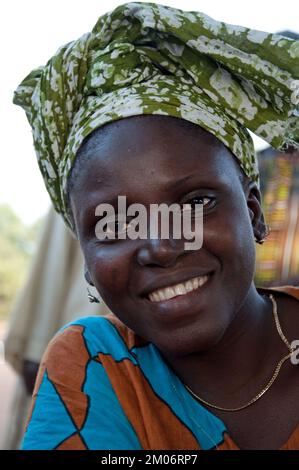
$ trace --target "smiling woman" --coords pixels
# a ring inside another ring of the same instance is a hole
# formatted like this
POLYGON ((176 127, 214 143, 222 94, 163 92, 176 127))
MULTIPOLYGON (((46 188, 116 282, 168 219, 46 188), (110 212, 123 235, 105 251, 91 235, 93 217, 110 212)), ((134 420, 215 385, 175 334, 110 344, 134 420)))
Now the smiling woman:
MULTIPOLYGON (((254 229, 257 237, 261 239, 264 226, 256 186, 247 194, 240 180, 240 170, 229 150, 215 136, 188 122, 189 128, 182 129, 178 118, 151 115, 131 117, 106 126, 110 131, 103 136, 100 129, 95 131, 88 142, 93 144, 88 159, 83 158, 84 167, 73 182, 70 200, 76 232, 84 253, 90 277, 103 299, 120 319, 135 332, 153 342, 162 350, 185 354, 207 346, 217 341, 231 320, 226 310, 238 310, 250 286, 254 270, 254 229), (114 199, 118 194, 126 194, 128 202, 138 202, 147 207, 153 203, 181 204, 199 198, 213 198, 213 204, 204 208, 204 247, 196 252, 184 250, 184 239, 110 240, 99 241, 95 233, 96 218, 94 209, 97 204, 114 199), (209 283, 198 287, 187 295, 178 295, 170 302, 172 286, 184 283, 199 276, 209 283), (161 291, 170 299, 150 305, 149 295, 161 291), (217 277, 222 280, 218 298, 215 291, 211 297, 212 283, 216 282, 217 277), (110 185, 98 185, 98 179, 103 176, 110 185), (184 177, 192 175, 181 185, 174 184, 184 177), (223 301, 224 307, 222 313, 216 308, 223 301), (231 294, 238 284, 237 293, 231 294)), ((83 146, 78 156, 77 165, 81 167, 80 156, 89 150, 83 146)))
POLYGON ((262 243, 268 233, 262 211, 255 154, 247 127, 263 137, 276 148, 298 147, 299 43, 283 37, 216 22, 202 14, 146 3, 128 3, 101 17, 92 32, 60 49, 45 67, 35 70, 22 82, 15 95, 15 102, 25 109, 32 128, 41 170, 54 205, 78 239, 85 257, 87 282, 94 286, 113 313, 102 318, 90 317, 71 323, 58 332, 47 348, 38 374, 23 449, 299 449, 299 376, 293 357, 292 341, 299 338, 299 289, 290 286, 269 290, 256 288, 253 281, 255 269, 255 242, 262 243), (97 206, 103 203, 115 204, 119 195, 125 195, 129 204, 140 204, 147 209, 153 204, 203 206, 203 244, 199 250, 185 250, 185 237, 100 239, 96 236, 97 206))

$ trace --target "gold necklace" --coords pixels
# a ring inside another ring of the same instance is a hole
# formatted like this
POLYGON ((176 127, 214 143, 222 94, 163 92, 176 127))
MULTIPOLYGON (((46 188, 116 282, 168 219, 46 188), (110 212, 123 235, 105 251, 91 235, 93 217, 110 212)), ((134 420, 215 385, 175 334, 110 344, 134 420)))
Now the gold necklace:
POLYGON ((289 353, 281 359, 278 363, 276 367, 273 375, 269 381, 263 389, 253 398, 245 404, 239 407, 235 408, 228 408, 222 407, 212 404, 205 400, 201 398, 197 395, 185 384, 185 386, 190 393, 201 402, 210 407, 218 410, 232 412, 241 410, 253 404, 265 394, 270 388, 276 379, 284 362, 291 357, 295 349, 292 347, 284 335, 282 331, 277 312, 277 304, 272 294, 270 294, 269 297, 271 299, 273 307, 273 312, 276 328, 281 339, 286 345, 289 350, 289 353))

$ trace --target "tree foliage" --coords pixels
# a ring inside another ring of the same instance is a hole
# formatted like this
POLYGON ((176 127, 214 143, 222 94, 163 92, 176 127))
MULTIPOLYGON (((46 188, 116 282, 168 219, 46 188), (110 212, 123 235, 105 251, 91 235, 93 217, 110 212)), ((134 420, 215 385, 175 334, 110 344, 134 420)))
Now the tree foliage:
POLYGON ((35 251, 36 244, 42 221, 42 219, 40 219, 30 226, 26 226, 8 205, 1 204, 0 207, 0 317, 4 317, 8 315, 15 297, 23 284, 30 264, 31 259, 35 251))

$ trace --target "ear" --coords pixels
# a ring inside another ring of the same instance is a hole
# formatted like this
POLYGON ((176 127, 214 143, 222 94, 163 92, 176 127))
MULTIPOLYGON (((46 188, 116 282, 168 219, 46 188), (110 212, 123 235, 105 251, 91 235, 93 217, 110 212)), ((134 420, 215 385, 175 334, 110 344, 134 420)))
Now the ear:
POLYGON ((255 182, 249 182, 247 187, 245 191, 245 194, 247 198, 247 205, 252 225, 254 235, 257 242, 261 242, 267 235, 267 227, 262 209, 261 200, 261 195, 260 191, 257 186, 255 182))
POLYGON ((85 279, 89 285, 94 286, 94 285, 91 278, 90 274, 86 265, 84 267, 84 275, 85 279))

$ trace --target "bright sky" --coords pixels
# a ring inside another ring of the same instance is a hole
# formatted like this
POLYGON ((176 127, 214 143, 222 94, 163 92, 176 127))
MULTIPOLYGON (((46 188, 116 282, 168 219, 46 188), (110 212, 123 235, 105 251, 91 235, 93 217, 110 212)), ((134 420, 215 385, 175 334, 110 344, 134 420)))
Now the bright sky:
MULTIPOLYGON (((44 65, 60 46, 91 30, 98 17, 126 1, 119 0, 86 0, 82 1, 70 0, 11 0, 0 2, 0 36, 1 52, 0 97, 1 109, 0 124, 2 131, 2 137, 0 171, 0 203, 8 202, 25 223, 31 223, 46 212, 50 203, 38 167, 32 143, 31 131, 23 110, 12 104, 13 91, 24 77, 34 68, 40 65, 44 65)), ((216 19, 261 30, 275 32, 286 29, 299 31, 299 0, 285 0, 281 1, 265 0, 181 0, 160 0, 159 3, 191 11, 201 11, 216 19)))

